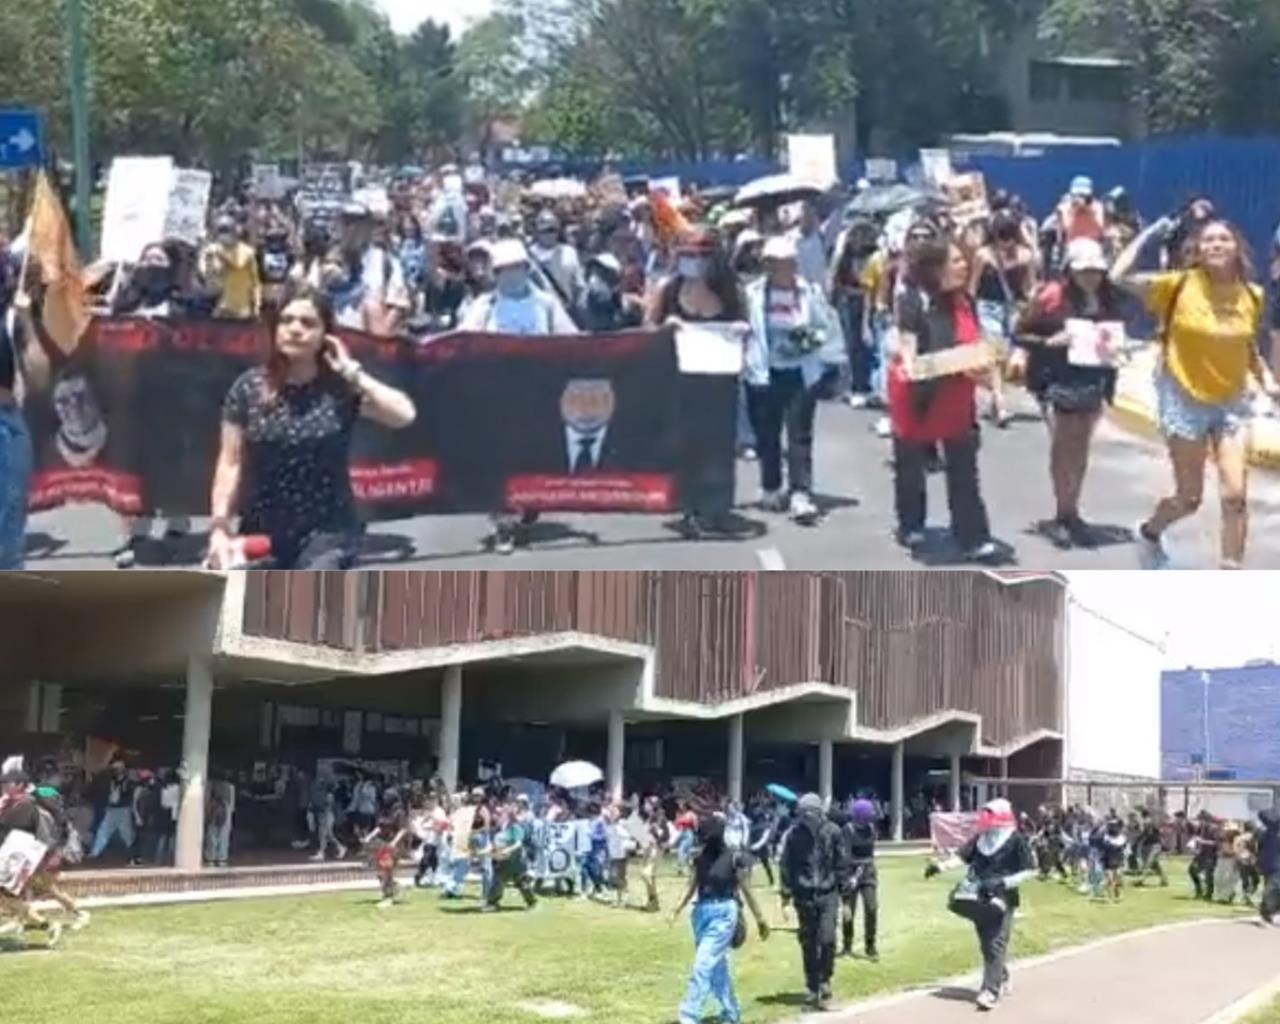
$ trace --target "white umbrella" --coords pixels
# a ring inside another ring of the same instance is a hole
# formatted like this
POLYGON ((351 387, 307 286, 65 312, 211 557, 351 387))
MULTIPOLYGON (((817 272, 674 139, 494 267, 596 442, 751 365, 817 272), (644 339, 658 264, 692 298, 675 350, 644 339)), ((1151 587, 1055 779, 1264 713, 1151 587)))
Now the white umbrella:
POLYGON ((603 780, 603 772, 596 766, 586 761, 571 761, 562 764, 553 771, 549 780, 551 785, 566 789, 573 789, 591 786, 603 780))
POLYGON ((789 174, 775 174, 758 179, 742 187, 738 192, 734 201, 735 205, 742 206, 769 204, 785 204, 821 196, 825 190, 811 182, 789 174))

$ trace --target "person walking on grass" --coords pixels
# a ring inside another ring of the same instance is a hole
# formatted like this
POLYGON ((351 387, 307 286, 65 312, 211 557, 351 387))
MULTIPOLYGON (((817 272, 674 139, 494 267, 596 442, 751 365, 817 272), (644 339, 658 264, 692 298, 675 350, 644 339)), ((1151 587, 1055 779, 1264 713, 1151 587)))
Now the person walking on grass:
POLYGON ((1129 844, 1123 821, 1113 813, 1103 826, 1102 845, 1102 863, 1105 895, 1114 902, 1120 901, 1124 867, 1126 862, 1129 844))
POLYGON ((848 876, 844 845, 840 830, 827 816, 821 798, 810 792, 800 799, 795 823, 787 834, 779 859, 782 887, 794 904, 799 925, 797 935, 802 950, 808 1005, 816 1009, 825 1009, 832 996, 831 986, 837 942, 837 924, 840 912, 840 880, 848 876))
POLYGON ((729 963, 729 952, 746 941, 746 925, 742 918, 743 903, 750 910, 762 941, 769 937, 769 928, 747 882, 749 864, 746 857, 729 849, 724 840, 724 822, 715 816, 699 819, 696 833, 700 848, 692 863, 691 877, 683 897, 672 913, 670 920, 673 925, 687 905, 696 898, 692 915, 695 954, 690 980, 678 1014, 679 1024, 698 1024, 708 995, 714 998, 721 1009, 721 1019, 728 1024, 741 1024, 742 1014, 734 992, 729 963))
POLYGON ((926 871, 926 879, 961 865, 968 865, 968 875, 960 888, 970 891, 986 912, 974 920, 983 962, 982 986, 976 998, 979 1010, 989 1011, 1012 992, 1006 960, 1011 939, 1015 914, 1020 905, 1020 886, 1036 875, 1035 861, 1028 839, 1017 829, 1015 816, 1009 801, 1001 798, 990 801, 979 814, 976 834, 952 857, 943 863, 931 862, 926 871))
POLYGON ((377 818, 375 828, 362 838, 362 844, 369 852, 370 861, 379 883, 381 898, 377 905, 379 909, 388 909, 393 906, 400 891, 395 876, 400 858, 410 834, 405 813, 397 796, 388 792, 382 812, 377 818))
POLYGON ((514 886, 523 898, 527 909, 533 909, 538 903, 531 883, 525 851, 527 837, 525 826, 521 824, 513 806, 506 804, 499 808, 496 814, 496 829, 493 835, 492 845, 493 877, 486 896, 484 912, 495 912, 501 909, 502 900, 508 885, 514 886))

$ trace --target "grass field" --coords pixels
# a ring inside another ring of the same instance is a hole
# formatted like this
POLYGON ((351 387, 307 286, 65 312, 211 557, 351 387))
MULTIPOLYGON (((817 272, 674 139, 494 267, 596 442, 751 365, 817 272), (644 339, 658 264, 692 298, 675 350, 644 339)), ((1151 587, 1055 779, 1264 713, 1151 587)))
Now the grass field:
MULTIPOLYGON (((692 954, 687 918, 670 928, 666 916, 549 898, 530 914, 515 910, 519 896, 509 893, 510 912, 482 916, 474 899, 442 904, 433 891, 412 892, 402 906, 379 912, 372 883, 368 892, 99 911, 87 932, 66 936, 62 949, 0 956, 0 1019, 28 1024, 483 1024, 532 1024, 558 1015, 613 1024, 664 1024, 674 1020, 692 954)), ((964 972, 977 965, 977 950, 970 926, 945 911, 946 880, 923 881, 919 858, 882 861, 880 964, 844 959, 837 964, 836 995, 845 1001, 964 972)), ((1095 904, 1057 883, 1031 883, 1014 936, 1014 954, 1021 957, 1148 925, 1212 914, 1246 913, 1197 903, 1187 896, 1183 868, 1172 864, 1175 882, 1169 889, 1128 889, 1120 905, 1095 904)), ((753 937, 732 959, 735 982, 747 1021, 766 1022, 798 1014, 802 987, 798 946, 791 932, 776 932, 766 944, 753 937)), ((779 907, 759 876, 757 893, 774 923, 779 907)), ((667 908, 676 900, 681 881, 667 876, 662 889, 667 908)))

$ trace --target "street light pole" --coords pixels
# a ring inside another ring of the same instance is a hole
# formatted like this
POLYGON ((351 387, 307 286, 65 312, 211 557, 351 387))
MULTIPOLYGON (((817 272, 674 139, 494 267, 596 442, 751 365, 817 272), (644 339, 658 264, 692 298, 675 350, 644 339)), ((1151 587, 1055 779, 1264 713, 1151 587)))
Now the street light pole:
POLYGON ((73 150, 75 169, 76 227, 77 243, 82 256, 88 259, 91 240, 91 216, 90 212, 91 170, 89 159, 89 118, 85 56, 83 0, 66 0, 68 47, 69 86, 72 122, 73 150))

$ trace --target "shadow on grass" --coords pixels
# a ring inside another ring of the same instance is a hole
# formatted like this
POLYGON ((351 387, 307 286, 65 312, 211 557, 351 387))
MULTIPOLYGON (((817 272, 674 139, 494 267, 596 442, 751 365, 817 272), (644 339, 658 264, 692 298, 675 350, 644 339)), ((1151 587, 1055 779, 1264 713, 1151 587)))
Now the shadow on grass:
POLYGON ((756 997, 755 1002, 761 1005, 768 1006, 803 1007, 808 1003, 808 997, 805 993, 789 992, 764 995, 756 997))

